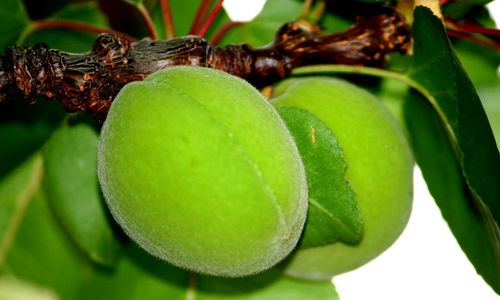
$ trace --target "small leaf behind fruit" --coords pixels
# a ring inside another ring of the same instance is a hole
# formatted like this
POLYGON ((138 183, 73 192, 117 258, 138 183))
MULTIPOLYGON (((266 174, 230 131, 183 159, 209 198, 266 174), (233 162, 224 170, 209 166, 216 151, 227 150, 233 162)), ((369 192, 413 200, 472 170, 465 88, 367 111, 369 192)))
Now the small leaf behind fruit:
POLYGON ((111 227, 111 219, 108 214, 101 195, 97 175, 97 159, 98 135, 95 129, 88 123, 79 123, 72 125, 65 123, 51 137, 43 150, 46 174, 44 182, 51 206, 65 228, 76 243, 82 249, 96 262, 108 265, 113 263, 121 249, 121 244, 111 227))
POLYGON ((314 247, 329 244, 338 240, 351 244, 358 243, 362 236, 363 221, 356 200, 356 196, 345 177, 347 164, 343 157, 342 149, 333 133, 323 122, 310 112, 299 108, 291 107, 277 109, 294 138, 305 166, 309 193, 309 202, 308 217, 302 241, 302 247, 314 247))

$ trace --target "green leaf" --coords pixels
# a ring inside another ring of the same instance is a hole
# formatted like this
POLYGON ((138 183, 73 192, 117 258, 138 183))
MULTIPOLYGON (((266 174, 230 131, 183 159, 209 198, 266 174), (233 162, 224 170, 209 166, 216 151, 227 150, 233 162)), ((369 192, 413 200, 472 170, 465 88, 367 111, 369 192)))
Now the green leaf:
POLYGON ((42 161, 40 155, 36 155, 25 162, 0 182, 0 268, 1 268, 10 250, 26 211, 30 201, 40 185, 42 173, 42 161))
POLYGON ((273 40, 278 29, 287 22, 294 21, 300 16, 302 3, 291 0, 271 0, 266 2, 265 6, 259 15, 252 21, 241 26, 235 28, 227 33, 221 41, 220 45, 235 43, 247 43, 253 46, 258 47, 263 46, 269 43, 273 40))
POLYGON ((72 124, 65 122, 59 129, 55 131, 43 150, 45 169, 44 183, 51 206, 67 232, 76 243, 90 258, 96 262, 107 265, 112 265, 121 251, 121 243, 112 228, 112 221, 101 194, 97 176, 97 164, 98 134, 91 124, 82 122, 72 124))
POLYGON ((419 95, 414 94, 406 100, 405 109, 406 117, 416 159, 422 171, 428 187, 450 228, 464 251, 477 270, 498 293, 498 275, 500 256, 498 245, 494 238, 489 236, 490 229, 488 227, 492 225, 487 223, 472 201, 465 181, 461 173, 461 169, 454 156, 454 152, 439 117, 427 101, 419 95))
POLYGON ((428 99, 442 122, 440 126, 445 128, 445 134, 431 138, 432 134, 438 135, 436 126, 431 127, 430 111, 418 113, 416 108, 408 104, 406 111, 408 126, 412 126, 411 132, 418 161, 431 191, 442 211, 460 245, 478 271, 496 291, 500 293, 500 231, 498 226, 500 219, 500 189, 500 155, 484 110, 473 86, 452 49, 441 21, 427 8, 417 7, 415 11, 414 34, 415 43, 414 50, 414 63, 408 75, 425 90, 428 99), (442 157, 440 161, 435 161, 440 149, 447 152, 447 156, 455 158, 453 163, 442 157), (415 128, 425 128, 428 139, 416 136, 423 130, 415 128), (427 120, 428 125, 416 119, 417 114, 421 119, 427 120), (439 171, 442 176, 434 176, 439 171))
POLYGON ((263 273, 249 277, 233 279, 212 277, 208 276, 199 276, 196 285, 197 290, 194 299, 199 300, 221 300, 225 299, 238 300, 300 300, 304 299, 313 300, 338 300, 339 298, 334 286, 331 282, 307 281, 291 278, 283 275, 281 270, 276 267, 263 273))
POLYGON ((500 156, 487 117, 476 92, 450 45, 441 21, 427 9, 423 7, 418 7, 415 12, 414 35, 415 41, 414 54, 414 63, 409 72, 409 76, 425 88, 431 94, 434 107, 444 120, 449 129, 448 133, 452 143, 456 143, 456 154, 463 168, 463 172, 474 198, 484 203, 489 209, 495 221, 500 223, 500 203, 496 200, 500 199, 500 190, 496 187, 500 186, 500 156), (433 43, 432 48, 426 46, 433 43), (434 72, 437 68, 441 72, 434 72))
POLYGON ((358 243, 362 236, 363 223, 354 192, 345 178, 345 172, 347 168, 347 164, 343 157, 342 149, 334 134, 323 122, 310 112, 299 108, 289 107, 278 108, 279 114, 283 119, 295 140, 305 167, 309 193, 308 219, 302 239, 302 247, 310 247, 326 245, 339 240, 351 244, 358 243))
POLYGON ((6 261, 5 268, 9 273, 18 278, 32 283, 42 287, 53 289, 58 295, 60 299, 73 299, 77 293, 82 280, 86 277, 90 267, 83 263, 79 254, 69 241, 52 214, 44 196, 39 190, 32 199, 18 232, 14 243, 6 261))
MULTIPOLYGON (((65 51, 74 52, 81 52, 88 51, 92 45, 96 37, 96 34, 74 30, 60 29, 45 29, 32 32, 27 38, 25 44, 32 45, 39 42, 47 43, 50 47, 65 51)), ((106 18, 100 10, 96 2, 85 2, 83 3, 75 3, 69 4, 54 14, 48 19, 53 20, 67 20, 90 24, 105 28, 110 28, 106 18)))
POLYGON ((2 3, 0 7, 0 51, 3 52, 6 47, 10 45, 15 44, 19 37, 26 28, 30 21, 28 17, 22 0, 2 0, 2 3))

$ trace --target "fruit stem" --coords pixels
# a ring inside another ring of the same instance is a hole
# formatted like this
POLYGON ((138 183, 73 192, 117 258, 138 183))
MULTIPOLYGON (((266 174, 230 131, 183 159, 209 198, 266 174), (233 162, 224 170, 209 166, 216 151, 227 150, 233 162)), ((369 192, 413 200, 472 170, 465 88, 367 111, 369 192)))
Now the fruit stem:
POLYGON ((488 28, 481 25, 472 23, 473 22, 469 22, 462 24, 461 24, 455 21, 449 17, 445 17, 445 21, 448 26, 453 29, 464 32, 469 33, 477 33, 485 35, 499 38, 500 36, 500 29, 488 28))
POLYGON ((143 19, 148 31, 149 35, 150 38, 154 40, 158 39, 158 36, 153 22, 151 16, 149 12, 142 2, 138 4, 137 3, 136 7, 140 14, 143 19))
POLYGON ((210 27, 213 23, 218 14, 222 8, 222 3, 223 5, 224 0, 218 0, 215 6, 211 12, 208 16, 206 20, 196 34, 201 37, 204 37, 206 33, 209 29, 210 27))
POLYGON ((500 49, 500 44, 495 42, 482 39, 473 35, 468 34, 468 33, 448 28, 447 31, 448 35, 451 37, 457 38, 465 40, 485 46, 490 47, 496 49, 500 49))
POLYGON ((65 20, 53 20, 48 19, 44 20, 40 20, 32 21, 25 31, 21 35, 15 44, 23 44, 28 36, 34 32, 41 30, 48 29, 64 29, 90 33, 97 34, 106 33, 113 34, 132 41, 136 41, 137 39, 125 33, 111 29, 106 28, 92 25, 87 23, 82 23, 73 21, 65 20))
POLYGON ((196 273, 192 272, 190 272, 189 277, 189 283, 186 296, 186 300, 195 300, 196 298, 196 284, 197 278, 196 273))
POLYGON ((162 17, 164 26, 164 31, 167 39, 171 39, 176 37, 175 28, 172 13, 172 11, 168 0, 160 0, 160 5, 162 13, 162 17))
POLYGON ((200 26, 202 25, 203 21, 209 10, 211 5, 211 0, 202 0, 199 6, 195 17, 192 24, 189 34, 194 34, 199 31, 200 26))
POLYGON ((241 22, 229 21, 225 23, 221 26, 221 27, 214 35, 211 40, 211 42, 214 46, 215 45, 219 44, 220 40, 227 34, 227 32, 236 27, 243 25, 245 23, 241 22))
POLYGON ((466 20, 463 24, 456 21, 449 17, 445 17, 445 22, 449 36, 466 40, 479 44, 493 48, 500 49, 500 30, 492 28, 488 28, 478 24, 466 20), (480 36, 473 35, 478 33, 480 36), (490 39, 484 39, 480 37, 488 38, 490 39))
POLYGON ((315 24, 321 19, 326 9, 326 6, 327 4, 326 0, 321 0, 323 1, 319 1, 314 7, 309 17, 309 21, 315 24))
POLYGON ((305 0, 302 7, 302 14, 301 18, 305 18, 307 19, 310 13, 313 0, 305 0))
POLYGON ((418 83, 414 81, 403 73, 400 73, 395 71, 377 68, 373 67, 361 66, 350 65, 332 64, 326 65, 320 65, 306 66, 297 68, 292 71, 292 75, 307 75, 321 73, 340 73, 357 74, 398 80, 406 84, 410 87, 415 89, 426 97, 432 97, 429 92, 418 83))
POLYGON ((316 24, 320 20, 323 15, 326 8, 326 2, 325 0, 321 0, 317 2, 313 5, 313 1, 311 0, 306 0, 303 5, 301 17, 300 15, 299 20, 305 20, 309 23, 312 24, 316 24))

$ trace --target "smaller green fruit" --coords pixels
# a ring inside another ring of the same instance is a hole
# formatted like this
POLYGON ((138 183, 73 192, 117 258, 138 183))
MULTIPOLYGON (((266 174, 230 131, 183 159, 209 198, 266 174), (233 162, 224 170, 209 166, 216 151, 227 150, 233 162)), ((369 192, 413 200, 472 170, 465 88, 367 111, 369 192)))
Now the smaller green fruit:
POLYGON ((106 201, 113 215, 129 236, 149 252, 175 265, 199 272, 224 276, 242 276, 265 270, 282 260, 295 246, 301 234, 307 210, 307 188, 303 166, 296 147, 286 127, 273 107, 249 84, 238 78, 212 69, 191 67, 176 67, 155 73, 142 82, 132 83, 123 88, 113 103, 101 133, 99 153, 99 178, 106 201))
POLYGON ((346 178, 355 192, 363 221, 363 236, 358 245, 349 245, 339 242, 324 246, 298 249, 287 268, 287 274, 309 279, 326 279, 338 274, 352 270, 375 258, 390 246, 399 236, 405 227, 410 215, 412 200, 412 181, 413 159, 409 146, 403 133, 397 122, 378 99, 364 90, 344 81, 328 78, 313 78, 292 81, 284 84, 289 85, 282 95, 271 101, 275 107, 297 107, 313 113, 328 126, 336 137, 343 150, 344 158, 347 163, 346 178))

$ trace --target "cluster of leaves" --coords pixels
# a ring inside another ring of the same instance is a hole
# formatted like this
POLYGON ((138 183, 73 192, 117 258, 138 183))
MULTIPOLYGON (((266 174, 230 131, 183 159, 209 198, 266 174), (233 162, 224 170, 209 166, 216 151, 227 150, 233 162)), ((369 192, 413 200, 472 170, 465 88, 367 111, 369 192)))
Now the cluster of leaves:
MULTIPOLYGON (((84 116, 68 116, 56 103, 40 102, 34 106, 13 102, 0 108, 0 297, 12 295, 20 290, 33 294, 34 299, 106 299, 110 298, 131 299, 338 299, 334 287, 328 282, 306 282, 283 276, 278 267, 262 274, 242 279, 224 279, 191 274, 158 261, 131 243, 114 224, 105 207, 99 188, 96 172, 98 125, 84 116)), ((382 98, 407 129, 417 160, 435 200, 462 248, 477 270, 496 291, 500 292, 500 246, 498 190, 500 183, 500 157, 493 133, 500 139, 500 104, 494 96, 500 94, 500 84, 495 68, 500 62, 500 54, 488 48, 462 41, 456 42, 454 51, 442 24, 428 9, 420 7, 415 10, 413 31, 415 44, 413 57, 394 56, 390 66, 395 71, 333 65, 306 67, 294 71, 297 76, 316 74, 343 76, 367 87, 382 98), (468 78, 457 57, 462 60, 472 80, 468 78)), ((25 4, 20 0, 3 0, 0 6, 0 50, 12 44, 44 42, 55 48, 75 52, 88 50, 95 38, 94 34, 69 30, 44 28, 29 18, 25 4)), ((277 28, 284 23, 300 16, 302 4, 294 0, 270 0, 256 20, 232 30, 222 39, 221 44, 246 42, 254 46, 261 46, 271 41, 277 28)), ((96 1, 53 0, 54 7, 59 7, 47 18, 53 20, 69 20, 109 28, 108 19, 96 1)), ((188 33, 199 1, 171 1, 177 34, 188 33)), ((338 16, 328 9, 320 23, 329 32, 344 29, 353 20, 347 15, 338 16)), ((161 11, 157 2, 131 1, 136 5, 149 10, 160 37, 164 39, 161 11)), ((320 166, 308 163, 314 172, 343 172, 344 165, 320 166)), ((325 204, 335 189, 325 188, 316 195, 319 205, 325 204)), ((323 205, 343 223, 353 221, 336 208, 323 205)), ((315 246, 332 236, 315 238, 313 231, 307 242, 315 246)), ((335 237, 347 242, 357 234, 336 233, 335 237)), ((208 35, 229 18, 221 14, 208 35)), ((478 6, 489 1, 463 1, 478 6)), ((465 5, 452 8, 459 12, 468 9, 465 5)), ((486 25, 492 21, 479 11, 486 25)), ((308 182, 320 186, 331 186, 318 182, 308 182)), ((337 226, 327 222, 318 226, 337 226)))

